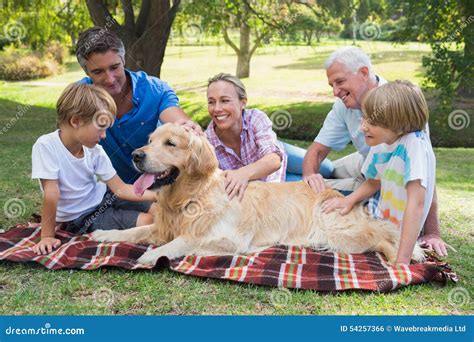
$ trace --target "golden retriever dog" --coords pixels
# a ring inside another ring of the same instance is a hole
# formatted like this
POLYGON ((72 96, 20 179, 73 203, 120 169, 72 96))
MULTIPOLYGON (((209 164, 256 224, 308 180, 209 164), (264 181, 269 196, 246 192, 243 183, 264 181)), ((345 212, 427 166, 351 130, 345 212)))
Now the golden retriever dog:
MULTIPOLYGON (((400 233, 396 226, 388 221, 374 220, 367 215, 362 206, 355 207, 351 212, 343 216, 337 211, 327 214, 321 212, 321 203, 330 197, 341 196, 337 191, 329 190, 316 194, 305 182, 278 183, 250 182, 241 202, 236 198, 229 200, 224 187, 224 174, 219 168, 213 148, 206 138, 187 131, 181 126, 165 123, 151 135, 149 144, 133 152, 134 166, 144 173, 134 184, 136 193, 141 194, 148 188, 157 190, 158 205, 154 224, 124 230, 94 231, 91 238, 98 241, 124 241, 132 243, 155 244, 160 246, 144 253, 138 261, 144 264, 155 264, 160 257, 165 256, 171 259, 186 255, 233 255, 257 252, 273 245, 296 245, 343 253, 382 252, 391 263, 396 259, 400 233)), ((417 244, 412 258, 417 261, 423 260, 423 252, 417 244)))

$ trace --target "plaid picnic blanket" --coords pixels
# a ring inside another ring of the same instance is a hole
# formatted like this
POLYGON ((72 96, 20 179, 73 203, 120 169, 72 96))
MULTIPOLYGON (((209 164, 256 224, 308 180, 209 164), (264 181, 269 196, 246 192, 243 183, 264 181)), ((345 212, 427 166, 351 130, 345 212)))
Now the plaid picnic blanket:
POLYGON ((236 256, 213 256, 207 257, 187 256, 172 260, 161 258, 155 266, 139 264, 137 260, 143 253, 154 246, 139 245, 126 243, 101 243, 90 240, 89 235, 76 236, 66 231, 57 230, 57 236, 63 244, 51 254, 39 256, 34 254, 30 248, 40 239, 40 228, 36 226, 19 225, 0 235, 0 260, 19 262, 36 262, 49 269, 78 269, 91 270, 106 266, 112 266, 127 269, 158 269, 166 267, 173 271, 200 277, 215 278, 240 282, 289 288, 312 289, 320 291, 363 290, 386 292, 405 286, 430 282, 444 284, 448 281, 458 281, 456 276, 447 264, 433 259, 429 262, 396 268, 390 266, 381 254, 372 252, 361 254, 342 254, 326 252, 317 252, 307 248, 291 246, 274 246, 256 254, 236 256))

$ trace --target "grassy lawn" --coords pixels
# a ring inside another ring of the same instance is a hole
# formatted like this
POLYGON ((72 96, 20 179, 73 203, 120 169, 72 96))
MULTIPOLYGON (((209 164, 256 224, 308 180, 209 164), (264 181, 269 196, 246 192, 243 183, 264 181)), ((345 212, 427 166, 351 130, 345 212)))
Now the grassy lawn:
MULTIPOLYGON (((265 314, 270 315, 349 314, 472 314, 474 264, 472 247, 474 219, 473 201, 474 149, 458 148, 453 149, 437 148, 437 183, 440 206, 440 217, 443 236, 458 252, 451 252, 447 259, 459 276, 459 283, 442 288, 432 285, 413 286, 388 294, 351 292, 329 295, 308 291, 292 291, 287 302, 276 305, 272 299, 277 289, 190 277, 170 272, 128 271, 113 269, 94 271, 50 271, 35 265, 0 263, 0 314, 52 314, 56 315, 129 314, 265 314), (457 290, 467 291, 469 299, 458 305, 453 300, 457 290)), ((37 181, 31 181, 31 147, 39 136, 55 129, 55 102, 65 85, 82 77, 83 73, 77 64, 70 62, 66 74, 36 81, 0 83, 0 138, 1 148, 0 183, 1 187, 0 204, 3 208, 9 199, 18 199, 21 205, 19 215, 10 219, 5 211, 0 217, 0 227, 5 228, 19 222, 25 222, 31 214, 40 210, 41 197, 37 181)), ((251 77, 246 82, 251 106, 257 106, 271 113, 276 110, 284 109, 290 112, 295 121, 303 119, 298 113, 320 125, 333 100, 322 65, 325 58, 339 43, 325 43, 317 47, 267 47, 258 50, 252 62, 251 77)), ((231 50, 222 47, 168 47, 161 77, 177 90, 185 110, 201 123, 207 122, 205 90, 206 79, 219 71, 234 72, 235 58, 231 50)), ((362 47, 372 53, 377 71, 388 79, 405 78, 418 83, 422 78, 421 56, 428 51, 426 46, 417 44, 394 47, 388 43, 366 42, 362 47)), ((308 128, 295 143, 306 147, 317 132, 308 128)), ((346 150, 331 154, 330 158, 337 158, 353 151, 349 146, 346 150)))

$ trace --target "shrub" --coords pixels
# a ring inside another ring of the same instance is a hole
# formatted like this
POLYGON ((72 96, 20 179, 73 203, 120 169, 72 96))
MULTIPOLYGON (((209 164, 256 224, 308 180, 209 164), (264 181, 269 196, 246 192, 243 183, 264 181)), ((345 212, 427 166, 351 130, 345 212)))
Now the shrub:
POLYGON ((68 55, 68 51, 67 50, 64 46, 57 42, 52 42, 49 46, 44 49, 43 53, 43 57, 47 59, 50 59, 55 61, 60 65, 62 65, 65 61, 68 55))
POLYGON ((6 51, 0 54, 0 79, 9 80, 26 80, 38 78, 43 78, 58 73, 62 71, 62 67, 54 60, 46 58, 41 58, 41 56, 35 53, 8 48, 6 51))

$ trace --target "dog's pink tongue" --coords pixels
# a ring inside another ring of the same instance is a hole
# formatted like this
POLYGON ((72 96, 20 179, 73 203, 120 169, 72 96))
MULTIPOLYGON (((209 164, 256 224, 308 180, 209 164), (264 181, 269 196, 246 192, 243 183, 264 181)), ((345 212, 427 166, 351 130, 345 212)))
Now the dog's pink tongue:
POLYGON ((154 182, 155 180, 155 175, 153 174, 145 173, 142 175, 134 182, 133 187, 134 191, 137 196, 141 196, 144 194, 145 190, 149 188, 154 182))

